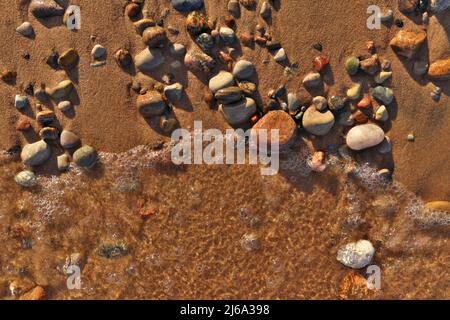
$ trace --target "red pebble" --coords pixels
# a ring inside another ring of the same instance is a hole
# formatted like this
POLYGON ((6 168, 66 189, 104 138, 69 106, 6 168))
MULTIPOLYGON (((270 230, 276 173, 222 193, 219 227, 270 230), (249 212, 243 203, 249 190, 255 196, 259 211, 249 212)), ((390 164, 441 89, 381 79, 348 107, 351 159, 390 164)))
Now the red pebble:
POLYGON ((315 58, 314 58, 313 62, 313 66, 315 70, 319 72, 322 71, 325 66, 329 64, 329 61, 322 55, 320 55, 315 58))

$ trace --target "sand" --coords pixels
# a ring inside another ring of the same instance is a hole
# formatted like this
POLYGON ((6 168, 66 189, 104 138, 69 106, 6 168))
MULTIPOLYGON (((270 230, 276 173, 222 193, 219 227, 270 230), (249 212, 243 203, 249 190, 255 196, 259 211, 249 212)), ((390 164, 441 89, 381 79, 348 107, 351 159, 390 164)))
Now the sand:
MULTIPOLYGON (((450 136, 450 81, 438 83, 443 89, 442 99, 437 103, 430 98, 431 84, 412 75, 412 63, 398 58, 387 45, 399 28, 392 26, 370 31, 366 26, 366 9, 370 3, 392 8, 396 17, 402 17, 405 23, 404 29, 424 28, 397 11, 394 1, 354 1, 344 4, 340 1, 288 1, 277 1, 269 28, 275 39, 281 41, 291 63, 299 63, 290 80, 284 74, 284 68, 273 61, 267 51, 257 46, 253 49, 242 47, 242 57, 254 63, 257 71, 260 101, 267 101, 267 92, 286 80, 289 92, 303 93, 301 79, 311 70, 312 60, 318 53, 311 46, 320 41, 331 64, 332 78, 329 93, 352 83, 343 66, 346 58, 364 46, 367 40, 374 40, 379 55, 392 61, 393 76, 392 87, 395 93, 395 103, 388 108, 392 121, 384 127, 393 144, 392 159, 369 159, 377 166, 395 166, 393 178, 414 194, 425 200, 450 200, 450 165, 448 148, 450 136), (408 142, 405 137, 413 131, 416 137, 415 143, 408 142)), ((0 15, 0 67, 17 70, 17 82, 13 87, 0 82, 0 149, 7 149, 18 143, 23 144, 38 139, 34 134, 25 136, 15 131, 14 124, 19 115, 13 104, 15 94, 22 92, 28 82, 52 84, 67 77, 63 71, 55 71, 44 63, 53 48, 60 52, 72 47, 77 49, 81 57, 78 71, 70 77, 76 86, 75 115, 69 119, 56 110, 61 126, 78 134, 84 144, 92 145, 101 152, 115 153, 126 151, 140 145, 152 145, 165 138, 135 110, 136 94, 129 89, 134 77, 148 86, 153 80, 140 74, 123 72, 115 63, 113 55, 117 49, 126 48, 134 55, 145 47, 128 18, 123 17, 124 1, 70 1, 82 8, 82 29, 74 33, 61 25, 43 25, 24 10, 21 1, 0 0, 3 9, 0 15), (106 67, 90 68, 91 50, 96 43, 103 45, 108 51, 106 67), (36 35, 34 40, 26 39, 14 31, 25 20, 32 22, 36 35), (27 61, 21 57, 26 50, 32 58, 27 61)), ((148 283, 141 285, 142 296, 134 285, 132 292, 115 290, 115 284, 97 294, 108 298, 123 297, 260 298, 323 298, 338 296, 335 290, 329 290, 328 285, 337 286, 343 270, 327 269, 327 264, 334 263, 334 255, 323 246, 319 254, 326 256, 316 267, 326 273, 321 280, 300 282, 293 280, 301 270, 311 280, 316 274, 305 261, 301 268, 293 267, 299 250, 308 250, 308 243, 292 243, 288 235, 277 233, 276 226, 289 229, 280 216, 270 216, 266 209, 276 210, 293 205, 292 199, 305 202, 300 212, 313 211, 316 218, 296 218, 287 224, 293 225, 294 239, 301 242, 303 238, 299 232, 302 228, 332 230, 337 229, 333 216, 327 217, 340 199, 333 183, 326 185, 333 179, 326 175, 305 179, 292 169, 293 181, 276 182, 285 185, 285 190, 276 190, 277 194, 288 191, 293 197, 278 197, 276 206, 260 207, 256 199, 248 203, 256 215, 265 216, 266 224, 274 218, 275 224, 263 233, 280 243, 266 252, 275 252, 287 244, 291 257, 283 257, 287 274, 277 292, 263 289, 258 293, 250 291, 251 283, 244 282, 241 292, 236 279, 243 279, 238 272, 252 272, 249 278, 258 281, 259 268, 246 258, 237 258, 239 270, 225 269, 224 275, 210 275, 212 280, 195 288, 195 281, 186 270, 171 269, 175 279, 170 280, 175 291, 170 294, 154 292, 148 295, 148 283), (231 279, 228 293, 219 289, 225 279, 231 279), (183 292, 172 282, 181 281, 191 289, 183 292), (289 292, 290 280, 301 287, 289 292), (209 286, 202 294, 200 287, 209 286)), ((189 170, 185 177, 151 173, 151 178, 164 180, 166 184, 182 192, 197 174, 205 175, 198 179, 198 193, 205 192, 206 185, 215 185, 212 181, 223 180, 225 192, 220 197, 220 203, 238 203, 231 190, 239 190, 240 197, 251 198, 265 188, 264 180, 253 184, 231 175, 256 175, 252 168, 222 170, 202 168, 189 170)), ((205 84, 189 72, 175 72, 176 79, 185 86, 188 98, 174 110, 182 127, 191 128, 194 120, 203 120, 203 127, 226 129, 227 125, 219 111, 210 109, 201 99, 205 84)), ((448 298, 448 292, 442 291, 436 276, 440 272, 444 278, 449 256, 436 256, 437 266, 418 265, 407 270, 422 270, 429 284, 429 293, 419 292, 409 283, 394 289, 394 275, 402 266, 394 254, 386 258, 391 281, 383 298, 433 297, 448 298)), ((428 44, 431 60, 445 55, 448 49, 450 29, 447 21, 443 28, 441 23, 450 17, 448 12, 439 18, 431 17, 428 44)), ((226 212, 219 210, 213 199, 220 196, 214 192, 209 200, 198 199, 198 204, 184 207, 189 214, 204 213, 207 209, 221 212, 213 227, 233 222, 226 219, 226 212)), ((184 30, 184 16, 171 9, 164 26, 175 26, 182 32, 177 36, 169 35, 170 40, 185 44, 188 48, 194 46, 184 30)), ((253 31, 257 23, 262 23, 256 12, 242 9, 242 16, 237 22, 238 33, 253 31)), ((205 7, 208 15, 222 23, 226 12, 226 0, 208 0, 205 7)), ((313 141, 317 148, 325 148, 330 142, 338 145, 343 141, 340 129, 334 129, 326 138, 313 141)), ((162 12, 170 7, 168 1, 145 1, 152 16, 160 17, 162 12)), ((210 265, 205 272, 221 272, 221 260, 212 258, 216 253, 205 253, 217 266, 210 265)), ((175 230, 156 230, 155 226, 177 228, 162 218, 162 222, 153 226, 151 232, 176 234, 175 230)), ((48 174, 54 172, 54 162, 39 169, 37 173, 48 174)), ((53 289, 53 298, 67 298, 64 292, 53 289)), ((436 252, 445 253, 445 239, 441 239, 436 252)), ((190 249, 191 258, 198 256, 204 249, 190 249)), ((221 240, 212 240, 215 247, 221 248, 221 240)), ((223 261, 225 267, 233 264, 232 258, 223 261)), ((4 171, 2 179, 11 178, 11 173, 4 171)), ((3 167, 9 170, 20 167, 16 164, 3 167)), ((421 56, 426 57, 428 48, 422 48, 421 56)), ((3 189, 11 188, 11 184, 5 180, 3 189)), ((96 207, 101 210, 102 202, 96 199, 96 207)), ((154 75, 156 80, 162 75, 162 69, 154 75)), ((371 153, 363 154, 359 157, 366 160, 371 153)), ((115 201, 106 194, 104 201, 115 201)), ((407 254, 412 264, 418 262, 407 254)), ((190 224, 190 232, 198 226, 190 224)), ((315 238, 316 244, 326 240, 315 238)), ((428 237, 425 246, 432 246, 428 237)), ((101 223, 101 219, 95 219, 92 223, 101 223)), ((96 210, 84 208, 92 214, 96 210)), ((150 186, 146 181, 144 189, 150 186)))

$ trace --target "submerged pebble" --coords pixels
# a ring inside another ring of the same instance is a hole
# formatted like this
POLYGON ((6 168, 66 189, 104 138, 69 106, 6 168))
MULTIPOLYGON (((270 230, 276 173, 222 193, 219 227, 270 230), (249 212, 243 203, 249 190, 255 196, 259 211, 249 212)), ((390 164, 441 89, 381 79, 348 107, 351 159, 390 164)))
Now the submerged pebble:
POLYGON ((372 261, 375 251, 375 250, 371 242, 367 240, 360 240, 356 242, 349 243, 340 248, 337 254, 337 260, 346 266, 355 269, 360 269, 366 267, 372 261))
POLYGON ((34 173, 28 170, 24 170, 26 171, 22 171, 15 175, 14 179, 17 184, 23 187, 27 187, 26 188, 35 186, 37 183, 36 177, 34 173))

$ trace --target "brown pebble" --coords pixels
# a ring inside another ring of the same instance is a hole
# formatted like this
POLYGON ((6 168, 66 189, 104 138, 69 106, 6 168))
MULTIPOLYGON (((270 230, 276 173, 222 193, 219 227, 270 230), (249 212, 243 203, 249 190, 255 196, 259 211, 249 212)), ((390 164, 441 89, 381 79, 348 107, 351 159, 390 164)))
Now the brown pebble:
POLYGON ((124 49, 119 49, 115 54, 115 59, 117 63, 120 67, 124 68, 128 66, 132 63, 132 59, 131 55, 128 50, 124 49))
POLYGON ((1 74, 1 78, 4 82, 9 83, 13 83, 15 80, 17 76, 17 72, 8 70, 3 70, 1 74))
POLYGON ((32 127, 31 123, 28 119, 28 118, 23 116, 17 121, 16 126, 15 125, 16 130, 21 131, 27 131, 31 129, 32 129, 32 127))
POLYGON ((279 143, 280 147, 286 145, 293 140, 296 132, 297 126, 291 116, 285 112, 281 110, 275 110, 269 112, 260 119, 255 125, 252 130, 252 134, 257 134, 259 129, 267 129, 267 141, 270 145, 271 141, 271 130, 279 130, 279 143))
POLYGON ((352 118, 358 123, 362 124, 367 122, 368 121, 368 117, 361 111, 360 110, 356 110, 356 111, 352 113, 352 118))
POLYGON ((140 13, 141 9, 140 5, 139 5, 135 3, 130 3, 126 6, 125 10, 125 14, 131 19, 134 18, 140 13))

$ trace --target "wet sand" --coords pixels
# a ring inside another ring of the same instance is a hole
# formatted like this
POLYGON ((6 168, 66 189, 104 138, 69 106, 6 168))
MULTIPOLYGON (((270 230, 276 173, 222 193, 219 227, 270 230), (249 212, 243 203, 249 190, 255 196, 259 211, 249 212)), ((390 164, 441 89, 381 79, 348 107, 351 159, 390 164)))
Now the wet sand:
MULTIPOLYGON (((6 249, 0 253, 0 285, 17 278, 47 287, 49 298, 278 298, 282 299, 339 298, 339 282, 350 271, 335 260, 337 248, 343 243, 365 236, 377 244, 376 260, 383 269, 383 290, 361 298, 450 298, 445 279, 449 279, 448 232, 421 231, 404 211, 414 197, 402 195, 410 192, 426 201, 450 199, 450 165, 448 147, 450 132, 450 81, 439 83, 444 93, 439 103, 431 101, 429 83, 413 76, 411 63, 399 59, 387 45, 399 28, 393 26, 371 31, 366 28, 366 10, 371 1, 361 1, 344 5, 338 1, 282 1, 273 13, 270 29, 274 37, 281 42, 291 63, 297 62, 299 67, 288 81, 282 67, 273 61, 266 49, 242 47, 242 56, 256 65, 261 100, 267 102, 266 93, 286 79, 288 91, 302 93, 301 79, 311 70, 311 61, 318 54, 311 46, 320 40, 330 61, 333 82, 330 93, 352 83, 343 66, 345 59, 369 40, 374 40, 379 55, 392 61, 393 76, 392 83, 396 101, 389 109, 392 119, 387 132, 393 143, 394 180, 402 185, 400 196, 390 189, 373 191, 350 184, 364 206, 363 213, 369 225, 364 228, 350 231, 341 229, 349 206, 346 179, 342 172, 304 175, 297 161, 300 151, 295 149, 286 156, 290 165, 276 177, 263 178, 255 167, 189 167, 184 171, 170 167, 140 168, 147 160, 133 157, 121 167, 113 160, 103 159, 106 164, 90 175, 76 171, 53 178, 54 162, 38 170, 42 190, 22 191, 13 183, 13 175, 21 169, 20 161, 2 160, 0 186, 2 191, 1 212, 1 239, 6 249), (83 274, 83 291, 67 291, 64 277, 55 267, 71 252, 82 252, 87 259, 83 274), (391 192, 396 196, 401 208, 399 213, 389 219, 372 214, 369 204, 376 194, 391 192), (122 239, 131 247, 130 254, 123 258, 110 260, 97 256, 96 249, 101 242, 122 239), (34 248, 25 251, 9 229, 17 223, 29 225, 34 248), (112 192, 111 182, 129 173, 143 185, 129 193, 112 192), (262 247, 254 252, 246 252, 239 244, 242 235, 251 232, 258 233, 262 247), (155 215, 144 221, 139 215, 137 205, 141 198, 155 207, 155 215), (260 227, 250 227, 248 215, 261 219, 260 227), (417 140, 411 144, 405 137, 413 131, 417 140), (18 270, 26 267, 28 274, 18 277, 18 270), (21 203, 27 213, 21 215, 21 203)), ((56 110, 62 126, 78 134, 84 142, 105 153, 125 152, 139 145, 153 145, 163 137, 137 113, 135 106, 136 94, 128 88, 134 77, 151 84, 151 79, 123 71, 115 63, 113 55, 118 48, 128 48, 133 55, 145 47, 130 22, 122 13, 125 1, 70 1, 82 7, 82 29, 72 33, 63 26, 45 26, 20 9, 19 1, 0 0, 4 9, 0 16, 0 67, 13 68, 19 73, 15 87, 0 83, 0 149, 7 149, 19 142, 34 141, 37 137, 24 137, 13 128, 19 113, 13 106, 14 96, 29 82, 52 84, 67 77, 63 71, 54 71, 44 63, 53 48, 60 52, 74 46, 81 57, 77 72, 70 77, 76 85, 77 100, 74 118, 64 117, 56 110), (108 51, 107 64, 101 68, 90 68, 90 52, 95 43, 101 43, 108 51), (15 32, 15 28, 26 19, 32 23, 36 33, 35 40, 26 39, 15 32), (21 57, 26 50, 32 57, 27 61, 21 57)), ((183 127, 191 128, 194 120, 202 120, 205 128, 228 128, 221 114, 205 105, 199 92, 203 92, 205 85, 190 72, 175 73, 176 79, 185 86, 188 100, 175 107, 175 114, 183 127)), ((172 10, 163 23, 179 28, 179 36, 169 36, 170 40, 193 46, 184 29, 184 16, 172 10)), ((237 32, 253 31, 257 23, 262 23, 256 12, 242 9, 242 16, 237 21, 237 32)), ((226 1, 206 1, 206 11, 211 18, 221 20, 226 14, 226 1)), ((325 149, 332 142, 337 148, 343 139, 337 127, 326 138, 315 141, 316 147, 325 149)), ((382 7, 391 7, 405 22, 405 29, 421 28, 397 11, 395 1, 374 1, 382 7)), ((149 11, 157 16, 170 5, 167 1, 157 0, 149 11)), ((428 40, 428 44, 448 42, 448 38, 428 40)), ((379 159, 369 159, 377 166, 379 159)), ((372 153, 360 155, 362 160, 372 153)))

